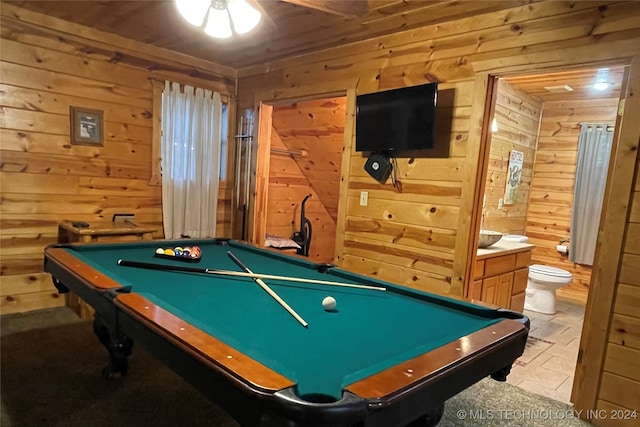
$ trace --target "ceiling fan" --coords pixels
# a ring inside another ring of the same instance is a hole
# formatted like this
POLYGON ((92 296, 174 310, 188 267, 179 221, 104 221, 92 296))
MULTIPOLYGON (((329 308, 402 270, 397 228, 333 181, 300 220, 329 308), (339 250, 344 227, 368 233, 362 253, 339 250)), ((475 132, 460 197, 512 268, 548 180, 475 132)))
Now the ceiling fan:
MULTIPOLYGON (((230 37, 234 34, 244 34, 252 30, 262 18, 271 26, 277 26, 273 19, 271 19, 258 0, 176 0, 177 9, 185 20, 194 26, 202 28, 207 35, 217 38, 224 39, 230 37)), ((300 6, 314 9, 348 18, 363 16, 369 11, 368 0, 284 0, 283 1, 300 6)))

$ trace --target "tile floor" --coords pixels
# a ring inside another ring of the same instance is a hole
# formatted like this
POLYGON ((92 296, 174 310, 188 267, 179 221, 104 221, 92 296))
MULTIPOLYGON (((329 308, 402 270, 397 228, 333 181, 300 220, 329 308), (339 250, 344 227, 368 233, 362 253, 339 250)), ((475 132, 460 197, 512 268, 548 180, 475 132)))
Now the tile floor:
POLYGON ((525 310, 524 313, 531 319, 531 327, 527 344, 524 354, 516 361, 508 378, 507 382, 530 392, 545 396, 569 404, 574 376, 585 309, 582 305, 566 300, 559 300, 557 302, 557 313, 553 315, 546 315, 525 310))

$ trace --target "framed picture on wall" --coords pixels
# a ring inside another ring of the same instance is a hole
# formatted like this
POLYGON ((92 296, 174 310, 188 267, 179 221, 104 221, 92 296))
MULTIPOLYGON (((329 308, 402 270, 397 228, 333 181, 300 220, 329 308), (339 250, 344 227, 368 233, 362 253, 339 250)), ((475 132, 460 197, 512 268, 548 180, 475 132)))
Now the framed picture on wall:
POLYGON ((100 110, 96 110, 80 107, 76 107, 70 106, 71 130, 71 144, 80 145, 103 146, 103 112, 100 110))

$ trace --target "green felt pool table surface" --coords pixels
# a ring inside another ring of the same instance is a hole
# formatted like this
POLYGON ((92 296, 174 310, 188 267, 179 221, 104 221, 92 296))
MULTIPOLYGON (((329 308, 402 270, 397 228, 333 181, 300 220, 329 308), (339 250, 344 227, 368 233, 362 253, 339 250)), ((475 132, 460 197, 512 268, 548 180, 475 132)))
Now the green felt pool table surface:
POLYGON ((71 246, 63 249, 77 259, 112 279, 114 286, 132 286, 131 291, 280 374, 295 383, 301 396, 319 394, 339 399, 346 386, 492 325, 502 320, 493 309, 400 287, 333 267, 326 273, 318 272, 315 263, 233 241, 189 240, 190 241, 121 243, 71 246), (275 280, 264 281, 309 324, 305 328, 250 278, 135 268, 117 265, 119 259, 191 267, 241 271, 228 255, 229 250, 255 273, 297 277, 385 287, 386 291, 340 287, 275 280), (194 263, 156 257, 155 250, 159 247, 199 245, 202 251, 201 261, 194 263), (332 295, 337 301, 337 308, 332 311, 323 310, 322 299, 332 295))
MULTIPOLYGON (((414 290, 357 274, 333 266, 319 270, 318 265, 305 259, 231 240, 156 241, 60 246, 47 249, 46 256, 71 272, 75 281, 77 275, 92 292, 127 291, 114 294, 114 304, 133 313, 177 340, 191 351, 233 370, 224 359, 240 359, 245 356, 294 384, 298 397, 314 396, 338 401, 346 390, 358 390, 358 384, 379 376, 379 383, 396 382, 397 377, 409 377, 400 381, 401 387, 408 387, 413 380, 413 362, 420 359, 429 366, 432 360, 451 358, 443 361, 445 367, 500 341, 503 337, 494 338, 491 334, 515 335, 524 327, 511 320, 505 321, 499 310, 414 290), (306 328, 250 278, 205 273, 142 268, 119 265, 118 260, 152 263, 162 266, 176 266, 200 269, 217 269, 238 272, 242 269, 228 255, 229 251, 255 273, 364 285, 364 289, 268 279, 264 281, 309 324, 306 328), (155 256, 157 247, 195 246, 201 247, 201 258, 197 263, 155 256), (225 345, 224 349, 207 354, 204 342, 210 338, 225 345), (332 295, 337 301, 337 309, 328 311, 323 308, 322 299, 332 295), (384 376, 398 366, 403 368, 390 379, 384 376), (228 348, 238 352, 225 356, 228 348)), ((373 386, 370 397, 379 398, 386 386, 373 386)))

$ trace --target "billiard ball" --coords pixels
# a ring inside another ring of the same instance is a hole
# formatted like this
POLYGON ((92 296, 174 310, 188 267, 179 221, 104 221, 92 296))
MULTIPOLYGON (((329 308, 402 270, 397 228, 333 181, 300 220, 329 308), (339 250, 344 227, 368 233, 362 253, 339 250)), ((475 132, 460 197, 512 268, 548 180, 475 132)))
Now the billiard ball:
POLYGON ((157 254, 164 255, 164 250, 163 248, 159 248, 157 249, 156 249, 155 253, 157 254))
POLYGON ((325 297, 322 301, 322 305, 325 311, 331 311, 335 310, 337 304, 335 298, 328 296, 329 297, 325 297))

